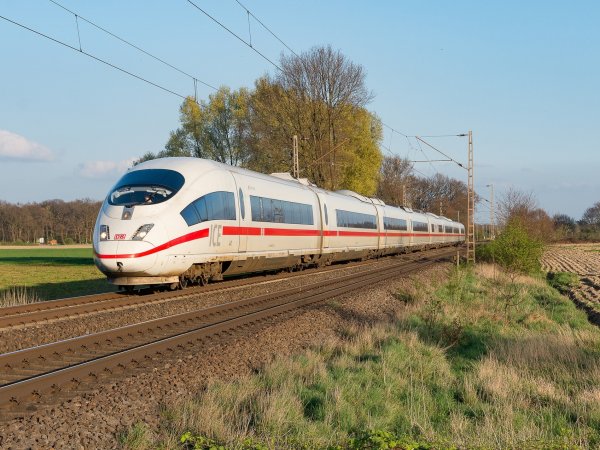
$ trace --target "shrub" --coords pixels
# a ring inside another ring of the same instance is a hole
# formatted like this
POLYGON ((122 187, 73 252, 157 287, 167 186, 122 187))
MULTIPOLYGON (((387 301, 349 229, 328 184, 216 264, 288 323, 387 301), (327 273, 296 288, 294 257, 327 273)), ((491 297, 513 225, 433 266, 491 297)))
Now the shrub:
POLYGON ((539 271, 541 266, 540 261, 544 248, 543 243, 538 239, 530 235, 519 220, 510 221, 500 235, 492 242, 488 244, 489 248, 482 251, 485 253, 489 251, 489 255, 514 278, 517 274, 531 274, 539 271))

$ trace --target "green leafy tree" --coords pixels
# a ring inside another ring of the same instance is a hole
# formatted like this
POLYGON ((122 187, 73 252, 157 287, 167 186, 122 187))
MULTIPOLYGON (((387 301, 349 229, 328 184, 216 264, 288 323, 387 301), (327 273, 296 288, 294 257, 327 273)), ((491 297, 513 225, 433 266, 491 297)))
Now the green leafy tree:
POLYGON ((191 96, 185 99, 180 109, 180 115, 181 127, 172 133, 164 149, 171 155, 189 155, 201 158, 211 159, 232 165, 243 165, 249 156, 248 138, 249 131, 248 112, 249 93, 244 87, 232 92, 228 87, 222 87, 215 93, 210 95, 208 102, 202 101, 198 104, 191 96))
POLYGON ((544 248, 543 242, 539 239, 529 234, 525 225, 520 220, 516 219, 510 221, 499 235, 490 244, 491 248, 490 251, 496 262, 508 272, 513 278, 520 274, 527 274, 534 273, 540 270, 540 261, 544 248))
POLYGON ((198 102, 192 97, 186 97, 180 108, 180 127, 170 133, 170 137, 163 150, 156 154, 149 152, 142 156, 136 163, 160 157, 173 157, 184 156, 210 159, 235 166, 244 165, 248 159, 250 150, 248 106, 249 96, 248 90, 244 88, 234 91, 222 86, 217 92, 209 96, 208 102, 202 101, 198 102))
POLYGON ((527 225, 518 218, 513 218, 506 225, 501 233, 497 236, 495 240, 485 245, 485 251, 479 254, 485 258, 495 262, 504 269, 509 281, 503 291, 502 296, 504 303, 504 309, 507 314, 509 308, 517 306, 524 300, 522 294, 522 287, 517 284, 517 277, 522 274, 532 274, 540 271, 541 265, 541 259, 544 249, 543 241, 528 231, 527 225))

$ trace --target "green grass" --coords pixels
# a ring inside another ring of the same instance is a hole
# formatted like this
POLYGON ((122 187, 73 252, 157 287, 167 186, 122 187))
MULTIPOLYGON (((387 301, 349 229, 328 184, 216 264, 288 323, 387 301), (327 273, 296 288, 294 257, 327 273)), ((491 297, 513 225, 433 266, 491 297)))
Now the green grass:
POLYGON ((559 291, 564 294, 568 292, 571 289, 576 287, 579 283, 579 278, 576 274, 567 272, 549 272, 546 277, 550 285, 559 291))
POLYGON ((458 270, 442 287, 421 286, 410 292, 399 292, 394 296, 401 306, 394 322, 344 330, 337 341, 327 342, 292 358, 277 359, 257 373, 234 380, 212 381, 196 396, 170 405, 163 414, 163 422, 149 446, 168 448, 194 448, 178 442, 178 438, 188 431, 199 442, 221 443, 227 448, 245 448, 248 439, 271 448, 395 448, 399 449, 432 448, 511 448, 544 449, 599 448, 600 441, 600 333, 572 303, 539 278, 527 278, 515 287, 505 280, 466 270, 458 270))
POLYGON ((54 248, 44 248, 0 249, 0 294, 16 289, 26 288, 31 294, 43 300, 82 295, 115 290, 112 286, 107 283, 104 275, 99 272, 93 263, 91 248, 72 248, 66 249, 58 247, 54 248))

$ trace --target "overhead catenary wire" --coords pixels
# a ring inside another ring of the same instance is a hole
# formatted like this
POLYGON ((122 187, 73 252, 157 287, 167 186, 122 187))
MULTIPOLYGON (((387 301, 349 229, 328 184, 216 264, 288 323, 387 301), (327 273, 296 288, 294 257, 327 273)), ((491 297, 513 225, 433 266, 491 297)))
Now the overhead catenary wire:
POLYGON ((438 173, 436 168, 433 165, 431 160, 425 153, 419 141, 417 141, 418 146, 420 150, 433 170, 436 175, 438 173))
POLYGON ((188 98, 186 96, 136 74, 125 69, 110 62, 78 48, 52 37, 32 28, 1 15, 0 14, 0 19, 4 20, 15 25, 63 46, 103 64, 128 75, 180 98, 184 99, 188 98))
POLYGON ((282 71, 281 67, 274 62, 244 39, 221 22, 204 10, 191 0, 186 0, 188 3, 205 15, 229 33, 247 46, 280 71, 282 71))
MULTIPOLYGON (((281 71, 283 71, 278 65, 274 63, 254 47, 253 48, 250 24, 249 18, 248 21, 249 43, 204 10, 191 0, 185 0, 208 17, 228 32, 257 53, 269 62, 275 67, 281 71)), ((386 148, 384 144, 380 144, 392 155, 394 155, 391 149, 391 145, 393 133, 396 133, 404 137, 412 150, 416 151, 410 141, 410 137, 418 139, 417 142, 419 148, 436 174, 439 173, 425 153, 419 141, 423 142, 433 148, 438 152, 442 153, 420 138, 416 135, 409 135, 398 130, 384 122, 379 120, 383 126, 391 130, 390 141, 390 145, 386 148)), ((248 17, 252 16, 255 20, 292 53, 298 57, 299 55, 267 26, 239 0, 235 0, 242 9, 244 9, 248 17)), ((427 135, 427 137, 445 137, 464 136, 460 134, 450 134, 446 135, 427 135)), ((463 168, 465 166, 444 154, 448 160, 456 163, 463 168)), ((416 170, 413 165, 413 170, 418 171, 416 170)), ((422 172, 418 172, 425 176, 422 172)))
MULTIPOLYGON (((417 140, 417 142, 422 142, 445 157, 449 159, 456 164, 461 167, 465 169, 467 168, 463 165, 463 164, 452 158, 448 155, 435 147, 424 140, 419 136, 414 136, 417 140)), ((454 135, 457 136, 465 136, 463 135, 454 135)))
POLYGON ((288 45, 277 35, 268 27, 254 14, 243 4, 238 0, 234 0, 247 12, 248 15, 253 17, 258 23, 276 39, 284 46, 293 54, 298 57, 299 55, 288 45))
MULTIPOLYGON (((76 22, 79 49, 73 46, 6 17, 0 16, 4 20, 56 43, 85 55, 94 60, 180 98, 184 99, 188 97, 158 83, 152 81, 145 77, 132 72, 84 50, 81 41, 81 36, 79 26, 79 18, 103 32, 172 69, 190 78, 194 85, 194 100, 198 105, 197 96, 197 82, 216 91, 219 89, 157 56, 101 26, 93 21, 82 16, 55 0, 48 0, 53 4, 73 15, 76 22)), ((267 31, 295 56, 300 56, 239 0, 235 0, 247 13, 248 19, 249 43, 191 0, 185 0, 190 4, 258 54, 277 69, 282 70, 279 66, 252 45, 252 38, 249 17, 251 16, 267 31)), ((390 154, 395 155, 391 150, 391 145, 393 133, 398 134, 406 139, 411 150, 416 151, 411 142, 410 138, 416 138, 419 148, 435 172, 437 171, 419 143, 424 143, 460 166, 464 166, 422 139, 420 137, 443 137, 462 136, 453 134, 443 135, 428 135, 420 136, 407 134, 381 121, 382 125, 391 130, 390 141, 390 146, 386 149, 390 154)), ((413 167, 414 171, 427 176, 418 170, 413 167)))
MULTIPOLYGON (((192 79, 196 83, 198 82, 218 92, 218 88, 183 70, 155 55, 110 31, 94 22, 76 13, 55 0, 48 0, 53 4, 75 16, 76 20, 80 19, 114 38, 161 63, 178 72, 192 79)), ((77 24, 78 38, 79 36, 79 28, 78 21, 77 24)), ((81 51, 81 40, 79 38, 80 49, 81 51)))

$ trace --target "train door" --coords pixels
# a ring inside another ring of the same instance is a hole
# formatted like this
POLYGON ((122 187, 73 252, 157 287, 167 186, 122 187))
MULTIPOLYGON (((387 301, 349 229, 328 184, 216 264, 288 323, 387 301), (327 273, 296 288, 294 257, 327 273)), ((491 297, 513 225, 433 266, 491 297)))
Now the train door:
POLYGON ((246 196, 242 187, 242 181, 236 175, 232 174, 234 179, 237 190, 236 197, 237 197, 238 223, 237 231, 239 243, 238 246, 238 252, 245 253, 247 248, 247 233, 243 233, 247 228, 246 222, 250 213, 250 211, 246 203, 246 196))
POLYGON ((428 226, 429 242, 430 244, 434 242, 434 233, 433 235, 434 229, 433 220, 430 218, 428 218, 428 226))
POLYGON ((329 247, 330 243, 330 238, 329 234, 330 226, 330 215, 331 211, 328 210, 326 199, 326 196, 320 193, 316 193, 318 200, 320 211, 320 215, 321 241, 320 245, 321 253, 326 252, 329 247))
POLYGON ((386 237, 384 229, 384 209, 380 206, 374 204, 376 211, 376 216, 378 235, 378 246, 377 244, 378 251, 384 249, 386 245, 386 237))

